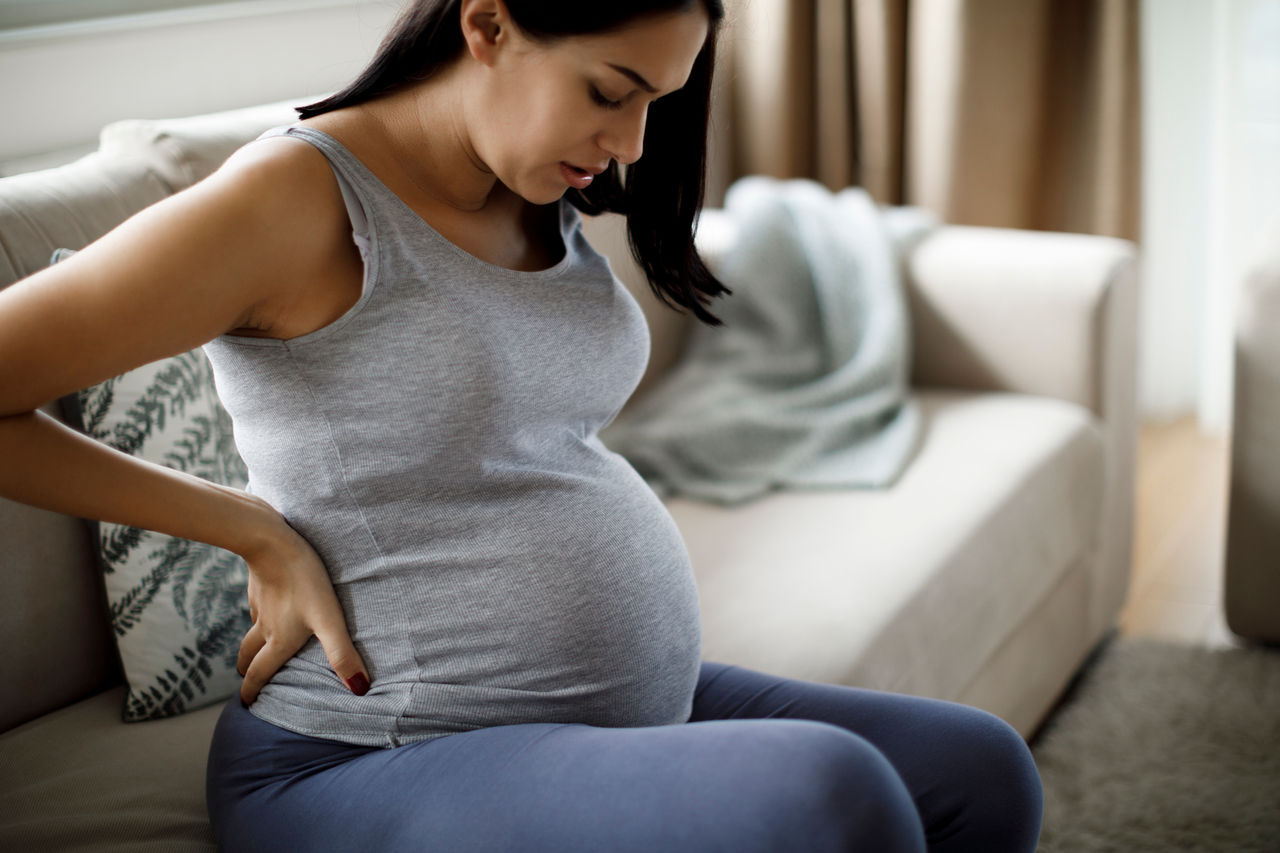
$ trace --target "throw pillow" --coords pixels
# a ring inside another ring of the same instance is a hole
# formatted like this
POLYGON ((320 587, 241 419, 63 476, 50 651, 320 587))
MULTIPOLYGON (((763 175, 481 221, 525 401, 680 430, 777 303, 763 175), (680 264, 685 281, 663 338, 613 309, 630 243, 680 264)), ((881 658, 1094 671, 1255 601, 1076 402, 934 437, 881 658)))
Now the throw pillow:
MULTIPOLYGON (((128 722, 172 716, 229 698, 239 689, 241 679, 235 668, 240 641, 251 625, 247 602, 247 567, 239 556, 216 547, 151 531, 104 522, 91 522, 104 576, 112 626, 119 649, 128 688, 122 716, 128 722)), ((200 348, 135 369, 69 396, 63 403, 72 423, 89 436, 123 452, 222 484, 243 489, 248 473, 234 445, 230 419, 216 396, 211 366, 200 348)), ((66 249, 54 253, 54 263, 72 254, 66 249)))

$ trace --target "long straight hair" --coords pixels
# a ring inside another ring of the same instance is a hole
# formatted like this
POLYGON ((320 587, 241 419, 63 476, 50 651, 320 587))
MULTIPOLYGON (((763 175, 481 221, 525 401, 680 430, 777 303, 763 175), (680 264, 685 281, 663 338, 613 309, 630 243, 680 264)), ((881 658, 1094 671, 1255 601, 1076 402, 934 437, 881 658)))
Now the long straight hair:
MULTIPOLYGON (((565 193, 569 202, 588 216, 613 211, 626 216, 629 246, 656 296, 670 308, 690 310, 701 321, 715 327, 722 322, 706 309, 713 297, 732 292, 710 272, 694 248, 693 233, 704 196, 709 112, 718 27, 724 16, 723 0, 567 0, 505 0, 512 19, 532 39, 549 42, 571 36, 614 31, 641 17, 689 9, 701 3, 710 17, 710 31, 684 87, 650 104, 641 158, 622 171, 615 161, 584 190, 572 188, 565 193)), ((351 84, 329 97, 296 109, 302 119, 362 103, 430 77, 464 51, 460 14, 461 0, 417 0, 402 13, 369 64, 351 84)))

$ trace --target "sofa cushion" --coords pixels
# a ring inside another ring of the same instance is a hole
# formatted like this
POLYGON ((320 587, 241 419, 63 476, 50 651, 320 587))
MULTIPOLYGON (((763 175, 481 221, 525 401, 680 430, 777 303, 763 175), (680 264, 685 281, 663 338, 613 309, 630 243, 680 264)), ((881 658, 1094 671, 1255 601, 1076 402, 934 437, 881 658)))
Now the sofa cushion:
POLYGON ((1058 400, 1021 395, 933 391, 915 393, 925 420, 922 447, 892 491, 780 492, 731 510, 681 498, 667 503, 688 544, 702 599, 705 657, 784 675, 952 699, 959 697, 990 656, 1082 556, 1091 556, 1099 538, 1103 464, 1101 437, 1094 419, 1081 407, 1058 400))
MULTIPOLYGON (((132 721, 169 716, 225 699, 237 691, 242 680, 236 670, 239 643, 252 624, 246 599, 247 567, 239 556, 210 545, 115 523, 92 523, 105 579, 110 617, 129 689, 123 711, 124 720, 132 721)), ((142 366, 77 393, 81 428, 91 437, 119 451, 223 485, 244 488, 248 474, 235 446, 230 418, 217 397, 212 369, 205 354, 198 349, 142 366)))
POLYGON ((102 129, 99 149, 107 155, 140 159, 174 192, 187 188, 213 172, 236 150, 270 128, 297 121, 295 107, 319 101, 321 94, 291 100, 184 118, 156 120, 128 119, 115 122, 102 129))
POLYGON ((70 164, 57 168, 11 176, 0 180, 0 289, 45 267, 53 250, 60 247, 81 248, 98 238, 135 213, 169 195, 169 191, 140 157, 127 154, 113 155, 94 152, 70 164))
POLYGON ((189 714, 162 720, 125 724, 119 718, 125 688, 117 687, 51 713, 0 736, 0 850, 81 850, 124 853, 194 851, 216 851, 204 801, 204 778, 208 747, 221 705, 216 705, 189 714))

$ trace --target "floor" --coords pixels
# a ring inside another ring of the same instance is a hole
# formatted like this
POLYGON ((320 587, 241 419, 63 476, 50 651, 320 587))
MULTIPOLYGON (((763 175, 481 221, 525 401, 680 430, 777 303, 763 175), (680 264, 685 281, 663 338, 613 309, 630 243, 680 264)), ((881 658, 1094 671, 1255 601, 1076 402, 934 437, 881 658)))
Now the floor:
POLYGON ((1192 417, 1169 423, 1144 425, 1139 436, 1136 491, 1134 565, 1128 601, 1118 620, 1122 635, 1151 636, 1219 647, 1239 644, 1225 624, 1222 608, 1222 571, 1229 450, 1228 439, 1204 434, 1192 417))

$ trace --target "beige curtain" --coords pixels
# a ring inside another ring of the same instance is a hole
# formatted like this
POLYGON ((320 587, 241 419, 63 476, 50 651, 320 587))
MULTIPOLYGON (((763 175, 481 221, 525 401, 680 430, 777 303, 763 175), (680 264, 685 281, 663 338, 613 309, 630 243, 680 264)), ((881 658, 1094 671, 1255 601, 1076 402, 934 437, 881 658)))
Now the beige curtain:
POLYGON ((742 174, 816 178, 832 188, 861 184, 882 204, 920 204, 953 223, 1104 234, 1137 240, 1139 233, 1139 108, 1138 0, 727 0, 729 17, 720 60, 712 138, 713 162, 707 201, 719 204, 725 185, 742 174))

